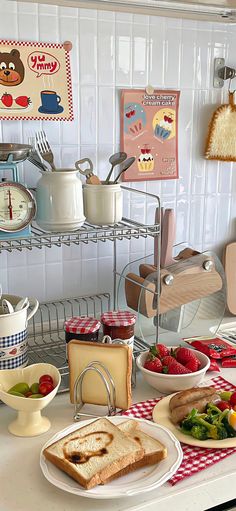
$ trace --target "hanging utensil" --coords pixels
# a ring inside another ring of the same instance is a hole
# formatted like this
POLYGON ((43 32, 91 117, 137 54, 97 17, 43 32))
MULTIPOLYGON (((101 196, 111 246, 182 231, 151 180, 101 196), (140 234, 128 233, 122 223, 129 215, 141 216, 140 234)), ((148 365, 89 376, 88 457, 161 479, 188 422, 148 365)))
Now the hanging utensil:
POLYGON ((118 181, 122 173, 126 171, 134 162, 135 161, 135 157, 131 157, 124 161, 124 162, 121 166, 120 172, 119 173, 115 179, 113 183, 114 184, 116 184, 118 181))
POLYGON ((108 174, 104 184, 108 184, 114 168, 117 165, 125 161, 127 157, 127 154, 124 152, 119 152, 110 156, 109 161, 111 164, 112 165, 110 170, 108 174))
POLYGON ((97 185, 101 184, 101 182, 98 176, 96 176, 93 172, 93 165, 92 161, 88 158, 83 158, 83 159, 76 161, 75 164, 76 169, 78 169, 81 174, 86 176, 86 183, 89 184, 97 185), (83 169, 79 166, 85 163, 88 162, 89 166, 88 168, 84 169, 83 169))
POLYGON ((41 156, 51 167, 52 171, 55 171, 56 169, 54 162, 54 156, 51 148, 47 139, 47 137, 44 131, 40 131, 36 133, 36 142, 38 150, 41 156))

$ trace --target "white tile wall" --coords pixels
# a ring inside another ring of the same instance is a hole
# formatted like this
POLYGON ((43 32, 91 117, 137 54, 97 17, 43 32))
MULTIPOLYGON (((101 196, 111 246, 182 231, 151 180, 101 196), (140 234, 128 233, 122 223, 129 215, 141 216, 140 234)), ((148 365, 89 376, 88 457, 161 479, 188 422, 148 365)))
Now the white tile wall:
MULTIPOLYGON (((149 83, 159 88, 180 88, 179 157, 180 177, 178 181, 134 183, 137 188, 159 194, 164 206, 175 207, 177 220, 176 243, 185 242, 200 250, 215 248, 218 252, 225 242, 235 238, 236 194, 236 165, 206 161, 202 157, 208 121, 216 106, 227 97, 227 85, 220 91, 212 88, 212 69, 214 57, 226 57, 228 65, 236 66, 235 48, 236 36, 236 26, 214 23, 127 14, 43 5, 25 2, 18 3, 1 0, 0 11, 0 30, 1 38, 59 42, 70 39, 74 45, 71 55, 75 121, 68 123, 13 122, 5 121, 0 124, 0 141, 26 142, 36 129, 43 127, 46 131, 55 152, 58 166, 72 166, 77 158, 87 156, 93 160, 95 168, 101 178, 107 174, 107 160, 110 154, 119 148, 119 90, 124 87, 144 87, 149 83)), ((0 281, 5 292, 35 295, 41 300, 112 290, 112 244, 107 243, 96 246, 55 248, 0 255, 0 281)), ((150 253, 150 241, 119 242, 119 261, 122 266, 131 258, 139 257, 145 249, 150 253)), ((21 171, 27 185, 35 185, 39 177, 36 169, 26 163, 21 171)), ((126 204, 125 209, 137 219, 143 219, 143 205, 132 197, 131 204, 126 204)), ((147 218, 153 213, 148 209, 147 218)))

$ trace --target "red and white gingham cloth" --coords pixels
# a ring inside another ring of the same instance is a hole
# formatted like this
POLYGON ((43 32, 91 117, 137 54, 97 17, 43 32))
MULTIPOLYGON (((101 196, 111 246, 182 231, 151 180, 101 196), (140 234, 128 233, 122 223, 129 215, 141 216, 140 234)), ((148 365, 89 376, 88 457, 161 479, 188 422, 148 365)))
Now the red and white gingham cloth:
POLYGON ((130 312, 128 311, 109 311, 107 312, 106 312, 101 315, 101 319, 102 323, 107 325, 110 326, 127 326, 135 324, 136 320, 136 316, 130 312))
MULTIPOLYGON (((236 448, 214 449, 191 446, 185 444, 181 444, 183 452, 183 460, 179 468, 172 478, 168 481, 172 486, 183 479, 203 470, 216 463, 228 456, 236 452, 236 448)), ((152 420, 152 413, 154 406, 161 400, 158 398, 156 399, 150 399, 144 402, 137 403, 123 413, 122 415, 146 419, 147 420, 152 420)), ((230 391, 235 390, 235 386, 220 376, 213 378, 212 381, 212 385, 218 390, 226 390, 230 391)))
POLYGON ((96 332, 100 327, 101 323, 93 317, 83 316, 77 316, 69 319, 64 322, 64 329, 66 332, 75 333, 86 334, 96 332))

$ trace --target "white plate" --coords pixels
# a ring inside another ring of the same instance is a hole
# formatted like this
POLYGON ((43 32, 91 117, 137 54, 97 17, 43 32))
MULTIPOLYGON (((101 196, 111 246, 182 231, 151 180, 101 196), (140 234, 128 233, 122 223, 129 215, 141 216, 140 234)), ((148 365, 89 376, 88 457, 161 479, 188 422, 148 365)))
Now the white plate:
POLYGON ((202 441, 194 438, 181 432, 171 421, 169 415, 169 402, 174 393, 160 400, 154 408, 153 411, 153 418, 154 422, 167 428, 177 437, 180 442, 190 445, 206 448, 232 448, 236 447, 236 438, 228 438, 224 440, 206 440, 202 441))
MULTIPOLYGON (((125 476, 116 479, 108 484, 97 486, 89 490, 87 490, 65 473, 59 469, 44 457, 43 451, 46 447, 70 433, 92 422, 97 419, 90 419, 79 423, 73 424, 55 435, 44 445, 40 454, 40 466, 46 479, 55 486, 67 492, 85 497, 99 499, 111 499, 132 496, 150 491, 160 486, 173 476, 181 464, 183 456, 182 450, 179 441, 165 428, 143 419, 136 419, 140 424, 140 429, 165 445, 168 453, 167 458, 155 465, 143 467, 125 476)), ((117 417, 108 417, 113 424, 118 424, 128 419, 128 417, 117 417)))

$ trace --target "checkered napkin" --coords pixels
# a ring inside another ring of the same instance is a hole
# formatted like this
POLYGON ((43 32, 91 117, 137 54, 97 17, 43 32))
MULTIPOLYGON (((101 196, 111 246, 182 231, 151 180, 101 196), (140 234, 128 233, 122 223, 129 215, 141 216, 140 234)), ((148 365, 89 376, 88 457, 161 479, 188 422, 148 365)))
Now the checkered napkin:
MULTIPOLYGON (((185 444, 181 444, 183 452, 183 460, 179 468, 172 478, 168 481, 172 486, 185 478, 195 474, 196 473, 207 468, 228 456, 236 452, 236 448, 214 449, 191 446, 185 444)), ((161 400, 158 398, 156 399, 150 399, 144 402, 136 403, 129 409, 122 414, 126 416, 141 418, 148 420, 152 420, 152 413, 154 406, 161 400)), ((235 390, 235 386, 220 376, 218 376, 211 380, 211 386, 215 386, 216 390, 229 391, 235 390)))

